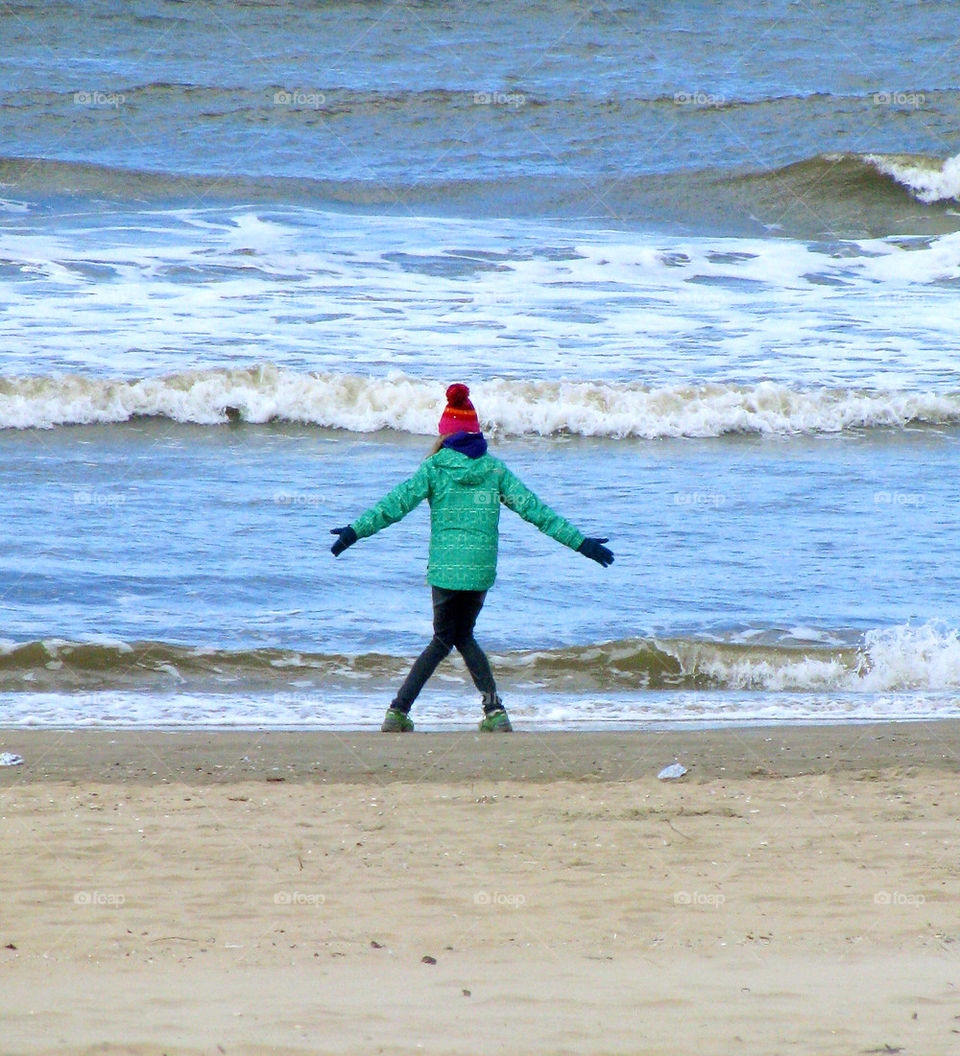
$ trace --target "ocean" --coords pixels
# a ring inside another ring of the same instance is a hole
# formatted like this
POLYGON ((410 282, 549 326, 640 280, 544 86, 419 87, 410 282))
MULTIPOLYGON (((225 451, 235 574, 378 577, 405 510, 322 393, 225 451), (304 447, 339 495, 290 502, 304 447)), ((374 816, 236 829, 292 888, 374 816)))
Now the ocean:
MULTIPOLYGON (((522 729, 919 719, 960 715, 960 577, 955 563, 960 439, 960 99, 951 8, 919 2, 558 3, 186 2, 11 3, 0 9, 0 472, 5 500, 0 572, 0 725, 374 729, 411 661, 431 635, 426 508, 334 560, 329 529, 349 522, 415 469, 430 448, 449 382, 468 383, 493 452, 587 535, 608 536, 617 562, 604 571, 503 510, 499 577, 477 625, 512 716, 522 729)), ((420 728, 460 728, 479 717, 478 698, 459 658, 443 664, 414 709, 420 728)))

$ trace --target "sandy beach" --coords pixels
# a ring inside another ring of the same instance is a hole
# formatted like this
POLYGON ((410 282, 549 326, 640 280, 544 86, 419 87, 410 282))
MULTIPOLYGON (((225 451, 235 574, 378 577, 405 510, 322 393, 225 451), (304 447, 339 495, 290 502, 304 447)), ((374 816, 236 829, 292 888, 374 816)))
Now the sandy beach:
POLYGON ((25 765, 0 769, 0 819, 4 853, 0 926, 0 1053, 12 1054, 478 1053, 960 1053, 960 960, 957 953, 960 723, 944 723, 479 737, 473 732, 386 737, 378 734, 7 730, 0 733, 0 750, 21 753, 25 765), (659 782, 655 774, 678 757, 690 770, 680 782, 659 782))

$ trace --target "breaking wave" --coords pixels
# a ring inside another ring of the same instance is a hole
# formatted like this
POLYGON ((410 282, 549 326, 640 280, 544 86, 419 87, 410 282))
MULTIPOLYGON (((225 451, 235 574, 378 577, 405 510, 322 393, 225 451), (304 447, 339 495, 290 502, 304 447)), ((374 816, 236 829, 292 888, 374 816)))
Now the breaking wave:
MULTIPOLYGON (((545 650, 509 652, 492 656, 499 680, 507 687, 521 686, 546 692, 682 690, 727 690, 832 693, 875 693, 960 689, 960 638, 957 630, 924 623, 867 630, 854 645, 838 646, 802 640, 767 644, 729 640, 643 638, 545 650)), ((290 692, 291 687, 306 689, 339 686, 357 689, 394 683, 406 673, 410 658, 374 653, 351 655, 268 649, 230 651, 157 642, 72 642, 52 638, 21 643, 5 642, 0 647, 0 691, 171 690, 189 692, 226 692, 241 686, 245 692, 290 692)))
MULTIPOLYGON (((837 237, 866 237, 897 233, 943 233, 959 229, 956 208, 960 195, 960 155, 945 158, 923 154, 873 153, 835 153, 816 155, 768 170, 740 170, 718 166, 698 170, 682 169, 624 177, 604 190, 605 215, 627 223, 666 222, 695 223, 700 230, 754 233, 771 226, 779 234, 818 238, 828 231, 837 237)), ((31 201, 51 196, 107 198, 117 202, 278 202, 353 209, 393 209, 402 201, 407 209, 439 214, 579 218, 589 217, 599 206, 591 199, 585 201, 582 180, 558 175, 422 180, 330 179, 136 170, 44 158, 0 157, 0 181, 11 199, 31 201)))
MULTIPOLYGON (((573 435, 610 438, 715 437, 731 434, 839 433, 847 430, 960 424, 960 393, 881 391, 833 388, 799 389, 768 381, 754 385, 692 384, 655 387, 580 381, 525 381, 502 379, 470 383, 486 431, 507 435, 573 435)), ((331 372, 302 373, 268 365, 245 368, 198 370, 145 378, 113 379, 67 374, 0 377, 0 429, 50 428, 68 425, 120 423, 147 416, 209 426, 233 422, 292 422, 364 433, 389 429, 424 435, 433 434, 443 402, 443 384, 393 372, 385 378, 331 372)))

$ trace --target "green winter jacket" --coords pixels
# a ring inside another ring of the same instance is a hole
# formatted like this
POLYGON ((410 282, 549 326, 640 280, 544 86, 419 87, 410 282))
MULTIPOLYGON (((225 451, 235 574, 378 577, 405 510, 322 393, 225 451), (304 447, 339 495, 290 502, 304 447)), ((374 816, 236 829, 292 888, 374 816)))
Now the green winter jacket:
POLYGON ((351 525, 359 538, 368 537, 403 518, 426 498, 431 508, 431 528, 427 580, 433 586, 454 590, 486 590, 493 584, 496 574, 501 502, 546 534, 576 551, 585 537, 571 524, 538 499, 501 461, 487 454, 475 459, 450 448, 442 449, 425 460, 413 476, 396 487, 351 525))

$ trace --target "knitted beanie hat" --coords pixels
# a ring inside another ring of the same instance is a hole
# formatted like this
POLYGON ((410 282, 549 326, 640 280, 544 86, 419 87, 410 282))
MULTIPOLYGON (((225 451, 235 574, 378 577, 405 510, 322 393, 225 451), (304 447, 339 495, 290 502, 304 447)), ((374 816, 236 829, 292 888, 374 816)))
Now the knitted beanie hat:
POLYGON ((439 435, 445 436, 460 432, 471 432, 476 433, 481 431, 478 417, 474 407, 469 398, 469 388, 463 384, 451 384, 446 391, 447 404, 439 423, 439 435))

